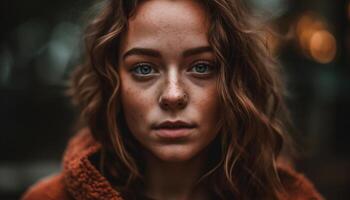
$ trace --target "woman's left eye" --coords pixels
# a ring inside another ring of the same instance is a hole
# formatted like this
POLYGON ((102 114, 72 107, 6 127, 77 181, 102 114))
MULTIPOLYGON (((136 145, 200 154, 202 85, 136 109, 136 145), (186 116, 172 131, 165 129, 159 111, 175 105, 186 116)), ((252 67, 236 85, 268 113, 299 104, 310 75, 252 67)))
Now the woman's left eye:
POLYGON ((201 62, 194 64, 191 69, 191 72, 193 72, 201 74, 207 74, 211 72, 213 67, 209 62, 201 62))

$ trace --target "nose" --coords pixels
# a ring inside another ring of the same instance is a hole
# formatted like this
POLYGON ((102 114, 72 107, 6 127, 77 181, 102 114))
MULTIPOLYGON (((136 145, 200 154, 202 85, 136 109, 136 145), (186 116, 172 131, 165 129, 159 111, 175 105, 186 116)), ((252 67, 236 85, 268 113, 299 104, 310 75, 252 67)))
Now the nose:
POLYGON ((172 80, 168 80, 166 84, 165 89, 163 90, 159 99, 159 103, 161 108, 165 110, 177 110, 185 108, 188 103, 188 98, 189 98, 185 91, 183 87, 177 78, 172 78, 172 80))

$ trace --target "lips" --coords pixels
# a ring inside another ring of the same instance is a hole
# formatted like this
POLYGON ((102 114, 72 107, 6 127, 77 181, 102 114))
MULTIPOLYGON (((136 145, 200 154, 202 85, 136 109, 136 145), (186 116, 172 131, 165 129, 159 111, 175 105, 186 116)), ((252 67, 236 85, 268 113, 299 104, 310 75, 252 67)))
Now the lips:
POLYGON ((196 125, 194 123, 190 123, 178 120, 179 121, 165 121, 161 123, 154 126, 154 129, 175 129, 190 128, 194 128, 196 125))
POLYGON ((154 126, 153 128, 155 133, 159 138, 168 139, 176 139, 188 137, 196 126, 194 123, 190 123, 182 121, 166 121, 164 122, 163 122, 154 126))

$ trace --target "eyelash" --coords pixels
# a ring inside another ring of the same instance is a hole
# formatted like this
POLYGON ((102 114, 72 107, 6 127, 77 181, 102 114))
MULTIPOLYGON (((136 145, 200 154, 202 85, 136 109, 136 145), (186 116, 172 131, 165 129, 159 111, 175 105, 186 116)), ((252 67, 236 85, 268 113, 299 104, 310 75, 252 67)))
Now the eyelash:
MULTIPOLYGON (((197 61, 192 65, 191 69, 193 69, 198 66, 200 65, 204 65, 210 71, 206 73, 198 73, 194 72, 197 74, 203 75, 207 75, 211 73, 213 71, 214 67, 214 66, 211 62, 207 61, 197 61)), ((142 75, 142 73, 138 73, 137 71, 138 69, 141 70, 141 67, 144 66, 150 67, 151 72, 153 69, 154 72, 155 71, 153 67, 152 68, 152 64, 148 63, 139 63, 135 65, 134 66, 131 70, 132 72, 133 73, 138 76, 142 76, 145 77, 150 75, 148 74, 152 73, 142 75)), ((141 72, 140 70, 139 72, 141 72)))

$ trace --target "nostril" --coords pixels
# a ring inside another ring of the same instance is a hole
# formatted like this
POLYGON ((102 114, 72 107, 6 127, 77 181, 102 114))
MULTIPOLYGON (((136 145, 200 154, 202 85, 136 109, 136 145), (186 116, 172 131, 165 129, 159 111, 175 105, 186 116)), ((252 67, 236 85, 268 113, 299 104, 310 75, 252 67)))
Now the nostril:
POLYGON ((178 106, 183 106, 185 104, 184 101, 180 101, 180 99, 177 103, 178 106))
POLYGON ((188 98, 186 94, 184 93, 183 95, 176 97, 170 97, 162 96, 159 101, 160 105, 165 109, 170 109, 183 108, 188 102, 188 98))

